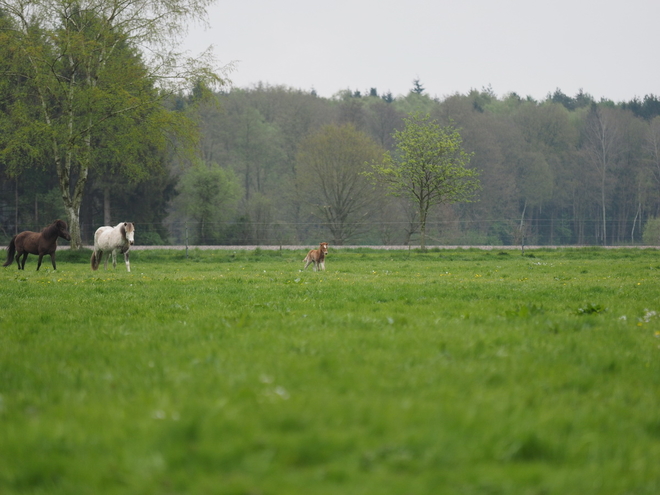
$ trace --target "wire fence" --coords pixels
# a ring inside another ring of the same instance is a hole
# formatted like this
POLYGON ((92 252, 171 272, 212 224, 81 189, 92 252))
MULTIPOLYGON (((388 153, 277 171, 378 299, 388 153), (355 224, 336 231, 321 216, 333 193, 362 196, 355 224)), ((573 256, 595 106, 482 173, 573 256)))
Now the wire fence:
MULTIPOLYGON (((206 223, 189 221, 185 222, 141 223, 136 221, 136 246, 274 246, 279 247, 316 245, 321 241, 330 242, 334 245, 356 246, 405 247, 421 245, 419 224, 398 221, 353 223, 341 226, 320 222, 220 222, 206 223)), ((602 223, 597 220, 539 220, 520 227, 520 219, 499 219, 495 220, 475 220, 433 221, 426 224, 425 246, 452 247, 493 246, 514 247, 537 246, 644 246, 640 225, 610 225, 608 238, 604 240, 602 234, 602 223)), ((40 231, 45 225, 25 224, 0 226, 0 240, 6 244, 15 233, 27 230, 40 231)), ((99 225, 82 222, 80 226, 83 245, 92 245, 94 233, 99 225)))

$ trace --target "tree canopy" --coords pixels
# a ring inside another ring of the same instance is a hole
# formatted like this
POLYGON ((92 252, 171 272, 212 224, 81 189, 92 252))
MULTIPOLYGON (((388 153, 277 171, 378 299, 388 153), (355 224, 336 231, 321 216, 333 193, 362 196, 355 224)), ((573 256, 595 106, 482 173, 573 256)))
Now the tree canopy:
MULTIPOLYGON (((202 80, 209 84, 221 83, 221 79, 208 65, 183 58, 172 49, 173 44, 190 20, 203 19, 209 0, 175 0, 168 2, 149 0, 100 0, 25 2, 14 0, 0 0, 0 6, 7 28, 3 33, 14 57, 4 64, 3 75, 8 81, 19 79, 25 89, 14 93, 9 112, 17 124, 4 144, 3 154, 7 157, 18 144, 33 151, 31 155, 54 165, 65 212, 68 216, 72 248, 82 246, 79 222, 80 207, 90 172, 98 165, 107 171, 116 166, 129 181, 138 181, 150 175, 148 158, 164 151, 165 141, 157 133, 176 130, 171 117, 159 103, 183 84, 202 80), (139 134, 130 130, 139 129, 139 134)), ((8 171, 17 176, 35 160, 23 160, 8 171)))
MULTIPOLYGON (((472 202, 440 203, 430 208, 426 222, 425 244, 515 244, 524 228, 525 244, 613 244, 642 243, 644 230, 660 212, 660 119, 653 94, 627 102, 597 101, 583 90, 573 97, 557 90, 540 101, 513 93, 498 97, 490 88, 438 98, 413 92, 398 97, 379 90, 345 90, 330 98, 320 98, 315 92, 265 84, 210 92, 207 85, 194 83, 193 91, 168 92, 155 78, 133 83, 116 74, 114 80, 132 84, 110 102, 130 101, 135 90, 160 98, 135 110, 98 122, 90 136, 89 178, 82 197, 80 220, 82 237, 87 244, 108 210, 116 220, 129 219, 138 223, 140 243, 181 243, 185 224, 198 239, 198 223, 204 222, 204 242, 224 244, 317 244, 321 238, 332 239, 329 223, 310 202, 306 164, 298 160, 309 138, 327 127, 350 126, 398 159, 395 131, 404 131, 405 119, 415 112, 459 131, 463 150, 471 156, 467 168, 479 171, 480 191, 472 202), (200 217, 186 206, 183 183, 197 167, 222 168, 240 182, 239 196, 223 207, 223 216, 200 217), (598 159, 592 124, 599 111, 617 137, 605 161, 598 159), (199 154, 194 156, 194 140, 181 138, 187 133, 192 137, 199 130, 199 154), (111 201, 108 208, 105 201, 106 190, 111 201)), ((43 119, 37 91, 27 77, 29 62, 12 33, 0 28, 0 237, 5 239, 16 230, 37 230, 57 218, 65 218, 62 194, 53 159, 52 132, 65 129, 62 118, 50 129, 43 119)), ((418 244, 420 232, 420 210, 409 197, 386 196, 382 188, 376 195, 375 212, 346 221, 361 226, 345 242, 360 244, 418 244)), ((127 74, 149 73, 149 66, 138 47, 124 39, 117 63, 126 65, 127 74)), ((78 161, 72 161, 71 186, 79 177, 78 161)), ((86 144, 79 139, 77 153, 83 153, 86 144)), ((96 94, 109 94, 100 82, 96 94)), ((5 28, 10 19, 0 18, 5 28)))
POLYGON ((351 124, 338 125, 327 125, 301 142, 297 159, 298 167, 298 186, 306 204, 311 206, 313 215, 325 223, 332 236, 332 244, 341 245, 368 227, 378 199, 372 187, 363 175, 368 163, 376 159, 382 152, 381 148, 367 135, 359 131, 351 124))
POLYGON ((385 152, 382 162, 373 163, 371 176, 375 181, 384 185, 389 194, 400 197, 405 197, 416 205, 419 216, 421 239, 421 248, 425 250, 426 223, 430 209, 438 205, 471 201, 480 186, 477 170, 467 168, 471 156, 463 149, 461 137, 457 129, 450 125, 442 127, 428 115, 416 113, 404 120, 404 129, 395 131, 394 136, 396 147, 395 153, 385 152))

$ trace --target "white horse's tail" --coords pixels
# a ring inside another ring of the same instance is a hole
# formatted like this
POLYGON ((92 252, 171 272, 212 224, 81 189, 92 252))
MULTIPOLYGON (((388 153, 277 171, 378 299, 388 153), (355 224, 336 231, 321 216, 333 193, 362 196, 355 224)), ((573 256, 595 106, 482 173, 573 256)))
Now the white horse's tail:
POLYGON ((91 266, 92 270, 96 271, 99 267, 102 254, 99 253, 98 257, 95 249, 92 254, 90 262, 91 262, 91 266))

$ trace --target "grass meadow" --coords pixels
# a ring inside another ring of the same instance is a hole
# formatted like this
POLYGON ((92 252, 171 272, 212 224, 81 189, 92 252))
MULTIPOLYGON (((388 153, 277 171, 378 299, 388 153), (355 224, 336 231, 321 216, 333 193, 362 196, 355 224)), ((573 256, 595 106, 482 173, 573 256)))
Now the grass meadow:
POLYGON ((660 252, 653 249, 576 249, 512 251, 449 250, 411 251, 330 248, 326 272, 301 271, 304 251, 189 251, 132 251, 130 274, 120 262, 116 270, 91 272, 88 252, 58 251, 58 271, 52 271, 48 258, 36 273, 36 256, 30 256, 23 272, 12 266, 0 270, 0 494, 231 494, 242 495, 473 494, 660 494, 660 252))

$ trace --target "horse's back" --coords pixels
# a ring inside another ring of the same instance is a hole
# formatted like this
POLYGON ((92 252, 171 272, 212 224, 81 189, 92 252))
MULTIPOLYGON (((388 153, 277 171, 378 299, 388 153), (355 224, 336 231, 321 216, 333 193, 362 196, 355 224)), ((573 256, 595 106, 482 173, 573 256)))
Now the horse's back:
POLYGON ((97 246, 101 243, 103 242, 103 237, 106 237, 108 232, 112 231, 114 227, 106 226, 102 226, 97 229, 94 236, 95 244, 97 246), (103 235, 106 234, 105 236, 103 235))
POLYGON ((15 236, 15 242, 19 243, 28 242, 32 239, 35 239, 39 237, 39 234, 35 232, 29 231, 23 231, 15 236))
POLYGON ((30 231, 25 231, 16 235, 14 241, 17 252, 27 252, 31 254, 39 254, 41 234, 30 231))
POLYGON ((111 231, 113 228, 114 227, 106 226, 102 226, 98 228, 95 233, 95 237, 97 237, 101 235, 103 233, 107 231, 111 231))

